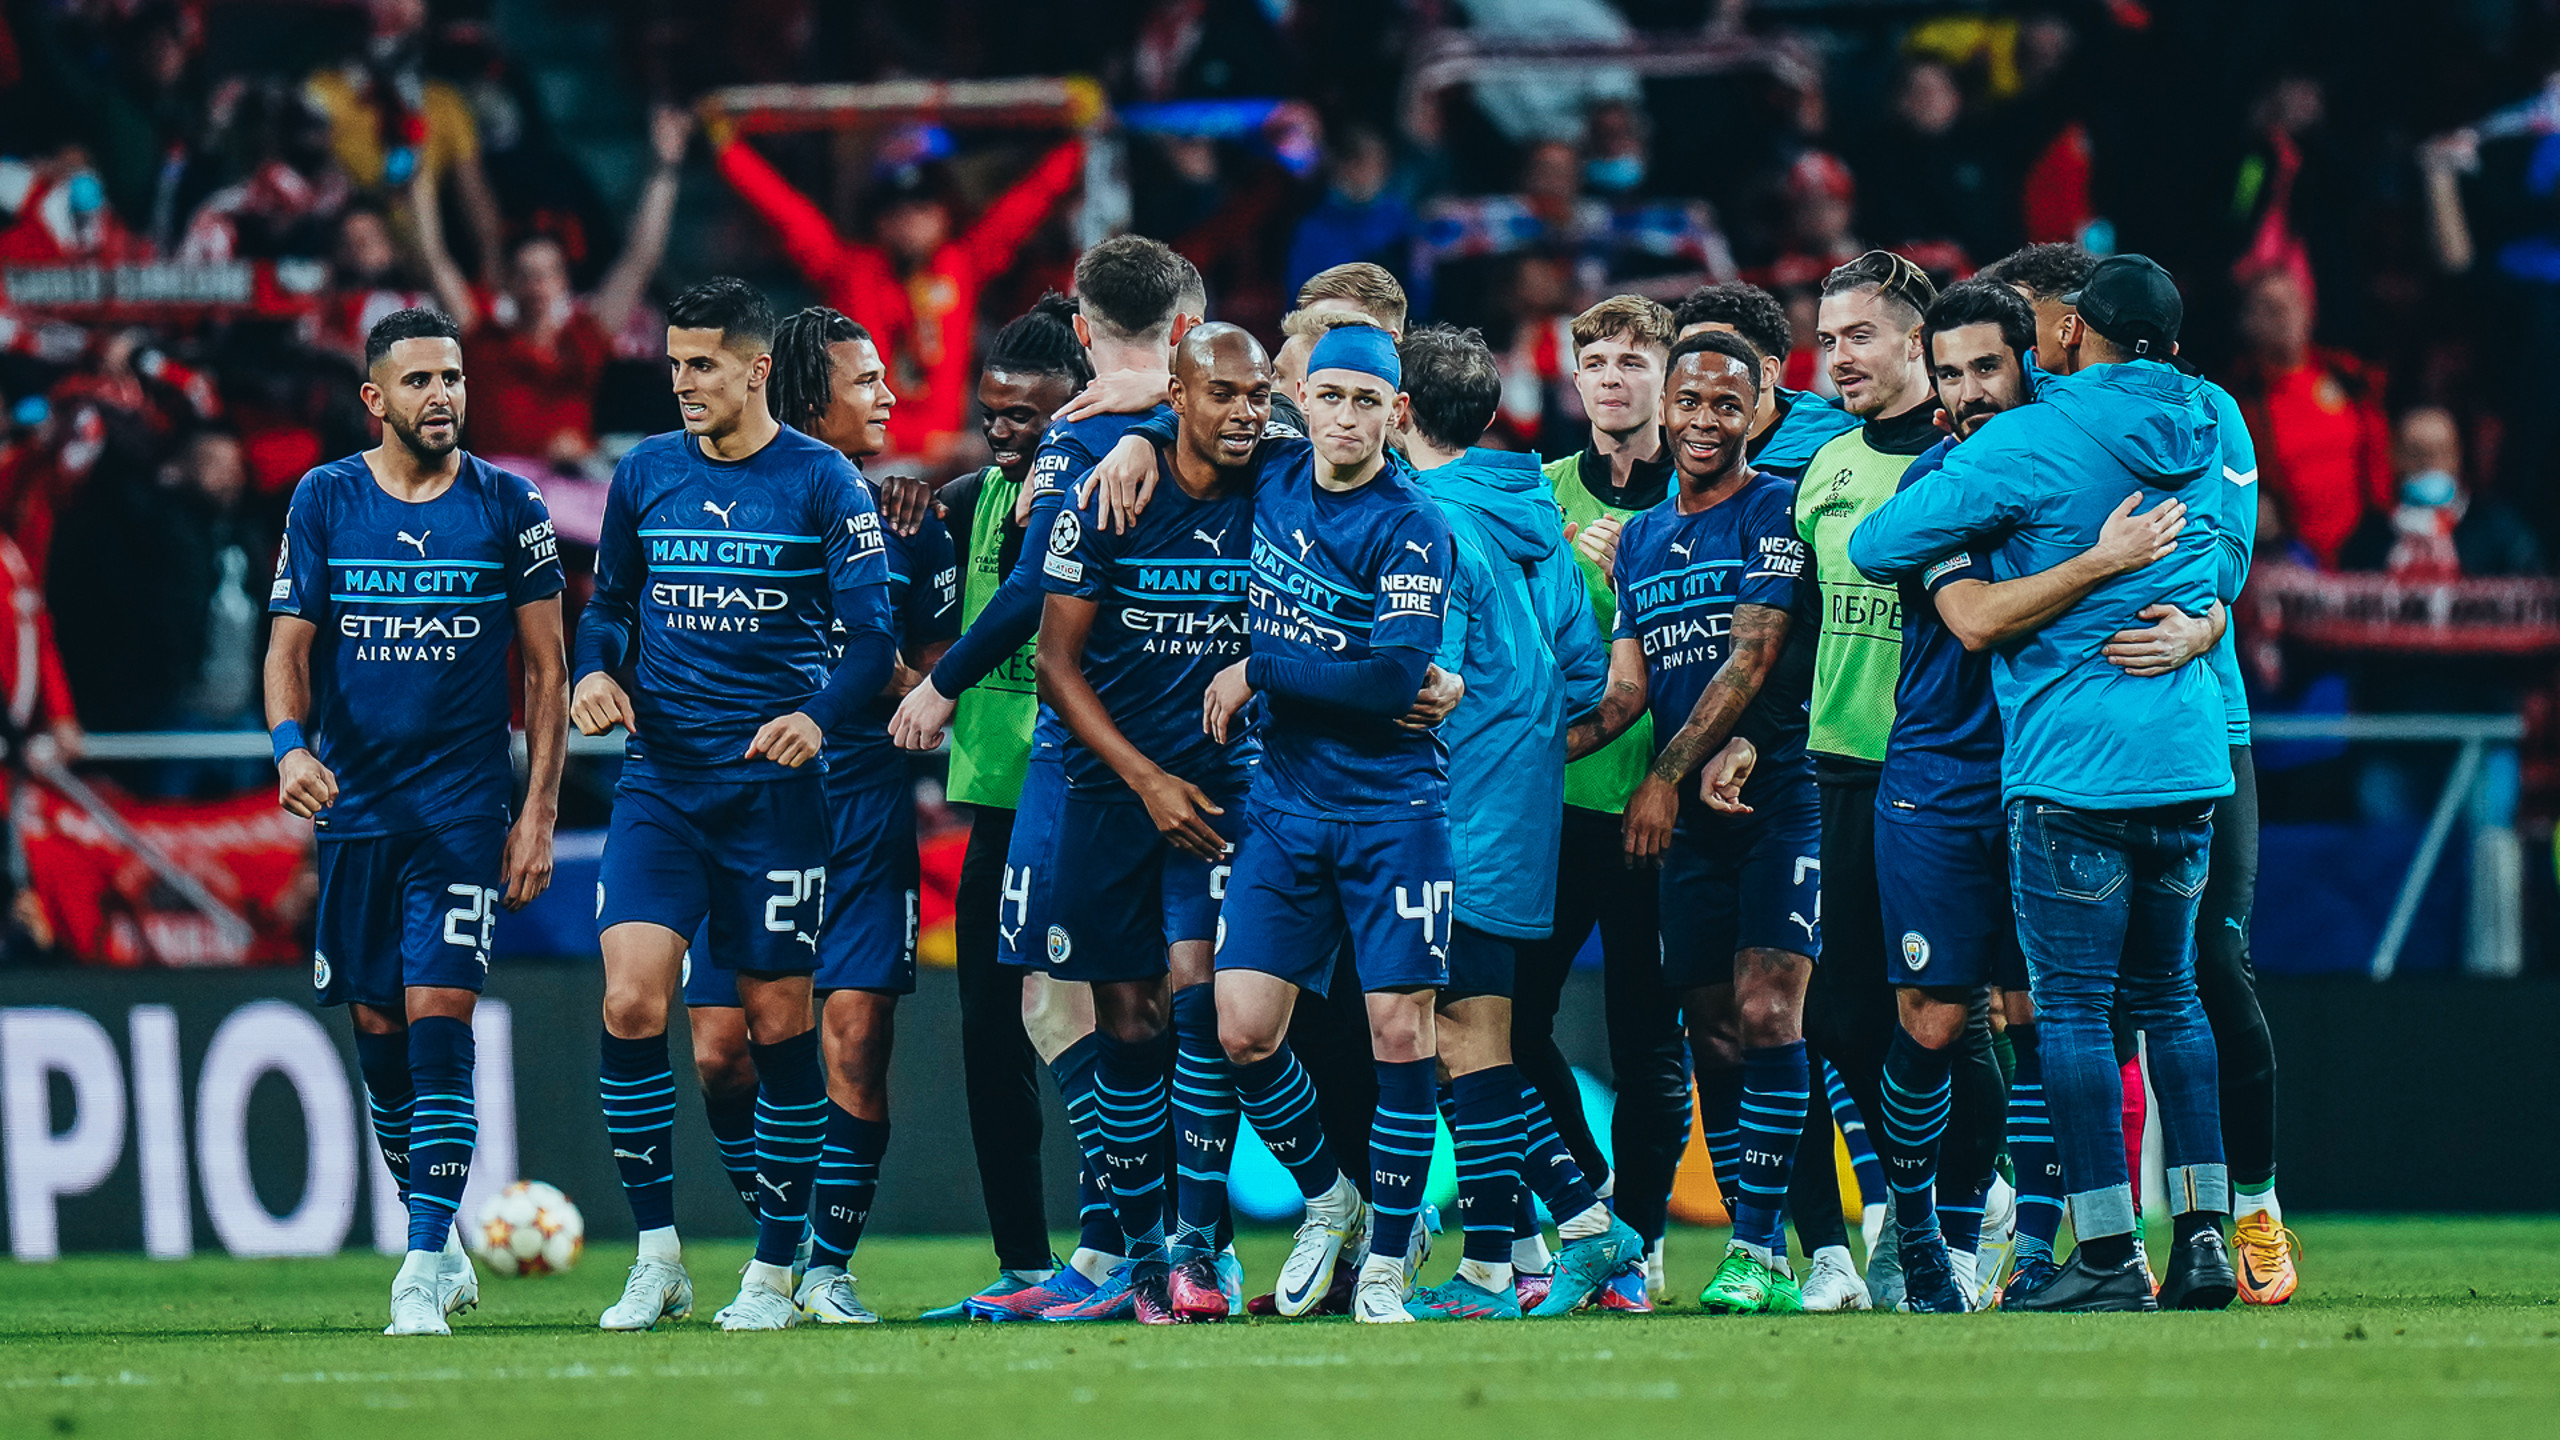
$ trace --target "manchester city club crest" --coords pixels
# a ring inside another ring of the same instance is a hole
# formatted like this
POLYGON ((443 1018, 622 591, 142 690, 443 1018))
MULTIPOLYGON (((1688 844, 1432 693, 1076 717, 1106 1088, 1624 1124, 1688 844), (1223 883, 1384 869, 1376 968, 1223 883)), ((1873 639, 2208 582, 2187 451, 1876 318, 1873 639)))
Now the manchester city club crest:
POLYGON ((1065 962, 1071 955, 1072 947, 1071 939, 1062 926, 1052 925, 1047 931, 1047 951, 1049 960, 1054 964, 1065 962))
POLYGON ((313 966, 313 982, 316 990, 324 990, 329 986, 332 976, 332 967, 325 954, 315 951, 313 966))
POLYGON ((1907 931, 1901 939, 1901 954, 1906 967, 1914 973, 1926 969, 1931 953, 1929 942, 1918 931, 1907 931))

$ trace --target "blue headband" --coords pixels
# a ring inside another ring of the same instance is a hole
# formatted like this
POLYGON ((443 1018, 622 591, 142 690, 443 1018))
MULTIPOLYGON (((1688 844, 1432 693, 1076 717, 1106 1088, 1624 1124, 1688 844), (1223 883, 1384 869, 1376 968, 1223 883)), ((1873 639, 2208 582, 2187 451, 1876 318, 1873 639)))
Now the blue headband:
POLYGON ((1341 326, 1325 332, 1314 346, 1307 368, 1309 376, 1328 369, 1342 369, 1368 374, 1385 381, 1393 389, 1401 389, 1401 365, 1394 338, 1385 330, 1368 326, 1341 326))

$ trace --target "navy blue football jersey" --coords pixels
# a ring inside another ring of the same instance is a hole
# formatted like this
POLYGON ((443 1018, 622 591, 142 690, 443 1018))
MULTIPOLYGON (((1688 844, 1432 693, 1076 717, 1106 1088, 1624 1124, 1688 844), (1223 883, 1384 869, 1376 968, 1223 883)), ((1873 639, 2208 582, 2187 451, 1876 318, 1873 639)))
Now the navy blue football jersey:
MULTIPOLYGON (((1233 733, 1223 747, 1203 730, 1201 698, 1216 674, 1248 655, 1246 615, 1253 499, 1245 479, 1232 480, 1223 496, 1197 500, 1184 490, 1160 452, 1161 480, 1148 507, 1126 533, 1115 535, 1097 519, 1098 504, 1069 501, 1051 533, 1043 568, 1047 592, 1095 601, 1097 609, 1083 652, 1083 671, 1124 737, 1158 766, 1221 799, 1243 795, 1254 743, 1233 733)), ((1130 796, 1125 783, 1101 758, 1070 736, 1064 755, 1069 787, 1079 794, 1130 796)))
POLYGON ((555 536, 543 498, 529 482, 465 453, 455 482, 434 500, 412 504, 384 492, 361 454, 315 468, 302 477, 292 500, 269 602, 270 613, 300 617, 320 629, 311 655, 312 751, 337 777, 340 795, 315 823, 334 837, 381 837, 467 818, 505 815, 511 792, 509 656, 516 608, 559 594, 563 583, 555 536))
MULTIPOLYGON (((914 535, 902 535, 882 527, 890 618, 902 662, 909 663, 928 646, 955 638, 959 629, 959 575, 955 545, 943 521, 929 512, 914 535)), ((886 726, 895 713, 897 702, 877 695, 838 730, 842 736, 886 739, 886 726)), ((839 659, 843 648, 843 627, 839 621, 831 632, 839 659)), ((877 504, 877 487, 864 475, 864 493, 877 504)))
MULTIPOLYGON (((1453 565, 1449 527, 1437 509, 1403 469, 1392 463, 1368 484, 1346 494, 1326 490, 1316 482, 1314 449, 1307 440, 1266 435, 1255 456, 1249 604, 1252 652, 1306 663, 1357 662, 1388 648, 1438 653, 1453 565)), ((1388 718, 1264 691, 1268 712, 1256 798, 1283 810, 1322 817, 1393 818, 1443 813, 1448 793, 1446 745, 1436 731, 1414 735, 1388 718)))
MULTIPOLYGON (((944 696, 955 696, 982 680, 1036 634, 1044 593, 1041 566, 1048 549, 1050 531, 1072 497, 1070 493, 1131 428, 1157 420, 1170 425, 1170 409, 1161 405, 1144 415, 1103 414, 1051 425, 1042 438, 1026 483, 1032 497, 1021 550, 998 590, 932 672, 933 683, 944 696)), ((1063 726, 1047 715, 1044 706, 1041 733, 1055 738, 1064 736, 1063 726)))
MULTIPOLYGON (((1992 684, 1993 654, 1968 652, 1939 615, 1934 597, 1958 580, 1996 581, 1989 547, 1955 551, 1902 583, 1902 645, 1895 714, 1879 782, 1879 803, 1909 821, 1954 826, 1996 824, 2001 814, 2002 728, 1992 684)), ((1896 491, 1906 489, 1940 466, 1957 442, 1951 436, 1915 460, 1903 473, 1896 491)))
MULTIPOLYGON (((1678 493, 1627 522, 1616 556, 1617 637, 1639 640, 1645 653, 1656 746, 1666 743, 1686 722, 1696 703, 1730 654, 1730 623, 1736 606, 1747 604, 1785 610, 1797 617, 1789 638, 1790 648, 1810 640, 1797 632, 1806 622, 1810 559, 1792 520, 1794 481, 1762 472, 1722 502, 1695 515, 1681 514, 1678 493)), ((1805 748, 1810 667, 1788 665, 1781 657, 1737 727, 1761 752, 1743 801, 1812 776, 1805 748)), ((1681 786, 1683 815, 1707 815, 1694 784, 1681 786)))
POLYGON ((610 487, 598 550, 595 593, 581 619, 576 674, 630 668, 630 695, 639 726, 626 751, 634 761, 741 780, 776 779, 790 772, 765 760, 741 758, 763 723, 813 704, 844 642, 830 628, 891 634, 884 534, 866 488, 841 453, 786 426, 771 443, 743 462, 715 461, 684 431, 652 436, 624 455, 610 487))

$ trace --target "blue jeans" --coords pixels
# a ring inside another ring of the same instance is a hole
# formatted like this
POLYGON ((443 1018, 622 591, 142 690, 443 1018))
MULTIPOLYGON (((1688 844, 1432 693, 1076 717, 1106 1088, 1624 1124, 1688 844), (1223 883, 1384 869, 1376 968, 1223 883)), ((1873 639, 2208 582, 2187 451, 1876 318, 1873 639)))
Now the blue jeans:
POLYGON ((2012 893, 2040 1026, 2045 1088, 2076 1233, 2083 1239, 2135 1231, 2139 1206, 2125 1170, 2121 1123, 2122 1087, 2109 1025, 2113 1005, 2123 1004, 2131 1027, 2145 1033, 2167 1158, 2172 1210, 2227 1212, 2231 1203, 2218 1112, 2217 1051, 2195 987, 2193 928, 2208 869, 2210 803, 2127 811, 2087 811, 2024 798, 2008 806, 2012 893))

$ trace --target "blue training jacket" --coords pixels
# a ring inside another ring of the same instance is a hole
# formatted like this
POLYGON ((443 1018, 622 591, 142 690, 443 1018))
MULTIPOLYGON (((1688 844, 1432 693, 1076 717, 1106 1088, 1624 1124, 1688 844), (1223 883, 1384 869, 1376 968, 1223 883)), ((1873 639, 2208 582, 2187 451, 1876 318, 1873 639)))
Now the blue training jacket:
POLYGON ((2191 615, 2203 615, 2233 579, 2230 553, 2241 541, 2229 514, 2235 494, 2254 502, 2254 492, 2223 482, 2222 414, 2206 382, 2153 360, 2095 366, 2044 385, 2035 402, 1997 416, 1949 455, 1942 468, 1885 502, 1852 532, 1851 561, 1877 581, 1896 582, 1969 545, 1990 545, 1998 580, 2038 573, 2091 547, 2114 506, 2139 489, 2145 513, 2170 496, 2189 506, 2188 522, 2173 553, 2142 569, 2112 578, 2045 627, 1995 651, 1994 686, 2008 736, 2002 765, 2004 802, 2033 797, 2088 810, 2128 809, 2217 797, 2233 792, 2223 696, 2209 664, 2189 664, 2161 677, 2133 677, 2103 658, 2104 644, 2151 603, 2170 602, 2191 615))
POLYGON ((1563 518, 1535 455, 1476 448, 1415 478, 1448 520, 1455 546, 1450 600, 1437 664, 1462 676, 1466 693, 1441 730, 1450 755, 1449 823, 1458 879, 1454 902, 1458 918, 1477 930, 1511 939, 1540 939, 1551 933, 1560 834, 1567 720, 1596 706, 1605 686, 1608 653, 1586 598, 1582 575, 1562 537, 1563 518))

